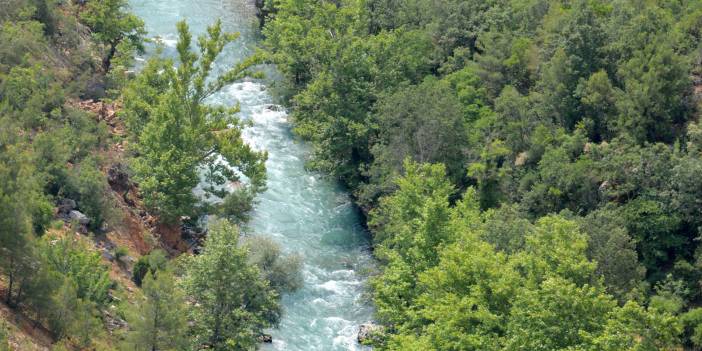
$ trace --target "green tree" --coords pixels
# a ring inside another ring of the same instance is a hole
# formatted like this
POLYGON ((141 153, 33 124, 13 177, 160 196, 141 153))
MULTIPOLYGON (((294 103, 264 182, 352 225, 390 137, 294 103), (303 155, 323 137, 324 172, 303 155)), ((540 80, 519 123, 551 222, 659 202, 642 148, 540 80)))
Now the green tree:
POLYGON ((148 273, 155 275, 158 271, 166 269, 167 267, 168 260, 164 251, 159 249, 156 249, 148 254, 139 258, 132 269, 132 280, 139 286, 141 286, 144 279, 148 273))
POLYGON ((93 36, 101 43, 107 46, 107 52, 103 58, 103 68, 104 72, 108 72, 111 66, 112 60, 117 53, 118 46, 123 42, 127 42, 132 49, 143 50, 143 43, 145 32, 143 21, 140 18, 128 11, 128 2, 124 0, 89 0, 81 11, 81 19, 92 31, 93 36))
POLYGON ((185 299, 180 290, 176 287, 174 276, 168 270, 162 270, 155 274, 148 272, 141 287, 145 297, 135 307, 128 319, 130 330, 126 338, 125 349, 145 351, 172 351, 188 349, 186 335, 187 327, 185 303, 185 299))
POLYGON ((191 51, 191 35, 185 22, 180 22, 178 26, 179 36, 178 46, 179 62, 176 69, 171 61, 157 57, 150 60, 141 76, 130 85, 125 93, 125 112, 128 123, 137 140, 133 148, 135 154, 133 166, 146 205, 160 215, 162 223, 173 224, 178 222, 181 216, 197 216, 197 200, 192 190, 200 180, 199 173, 204 174, 211 185, 205 189, 207 194, 223 198, 228 194, 222 185, 240 179, 235 169, 242 172, 250 181, 249 186, 256 192, 264 187, 266 153, 255 151, 242 140, 242 129, 245 124, 234 117, 239 107, 212 106, 204 103, 206 99, 226 85, 253 74, 248 70, 258 61, 254 58, 236 64, 233 68, 212 80, 208 80, 215 60, 225 46, 237 38, 236 34, 223 33, 220 21, 208 29, 207 35, 199 39, 199 55, 191 51))
POLYGON ((39 247, 43 260, 49 269, 69 279, 75 284, 78 298, 101 305, 107 303, 109 291, 113 283, 110 279, 108 269, 102 262, 100 254, 89 247, 87 243, 79 239, 64 238, 58 239, 46 236, 39 247))
POLYGON ((47 212, 50 213, 50 206, 42 193, 40 181, 33 166, 33 153, 28 149, 26 144, 17 139, 16 132, 11 121, 0 118, 0 123, 8 127, 0 132, 0 176, 3 180, 0 185, 0 244, 0 270, 7 276, 5 301, 9 305, 14 306, 21 302, 27 294, 32 292, 30 287, 33 283, 35 275, 40 269, 40 261, 36 255, 34 240, 34 233, 42 233, 47 212))
POLYGON ((280 316, 280 308, 276 293, 262 277, 258 268, 248 263, 247 251, 239 246, 239 230, 223 219, 209 224, 209 230, 203 251, 200 255, 192 257, 188 262, 185 283, 187 293, 194 301, 192 318, 195 322, 194 335, 198 344, 208 344, 216 350, 252 350, 257 344, 257 338, 263 330, 276 324, 280 316))
MULTIPOLYGON (((378 102, 377 125, 378 137, 371 150, 374 160, 370 166, 371 184, 379 188, 376 193, 364 195, 371 201, 386 192, 392 190, 392 181, 402 170, 405 158, 420 163, 442 163, 445 167, 448 176, 457 184, 461 182, 465 173, 464 154, 467 148, 467 133, 461 106, 450 86, 446 82, 430 79, 416 86, 410 86, 378 102)), ((372 186, 364 189, 366 193, 372 192, 372 186)))
POLYGON ((301 288, 303 284, 302 267, 302 257, 296 254, 284 255, 282 254, 280 245, 270 238, 259 236, 248 237, 244 241, 244 245, 248 251, 249 259, 249 263, 258 267, 262 274, 263 278, 267 280, 272 288, 279 294, 293 292, 301 288))
POLYGON ((635 52, 631 58, 619 67, 618 74, 623 82, 623 88, 621 93, 617 95, 617 108, 619 112, 617 127, 620 133, 625 133, 633 137, 637 142, 642 143, 648 141, 672 141, 675 135, 673 127, 687 121, 690 117, 690 108, 685 97, 690 95, 691 86, 689 78, 689 64, 687 60, 675 52, 671 44, 661 37, 660 39, 635 52))

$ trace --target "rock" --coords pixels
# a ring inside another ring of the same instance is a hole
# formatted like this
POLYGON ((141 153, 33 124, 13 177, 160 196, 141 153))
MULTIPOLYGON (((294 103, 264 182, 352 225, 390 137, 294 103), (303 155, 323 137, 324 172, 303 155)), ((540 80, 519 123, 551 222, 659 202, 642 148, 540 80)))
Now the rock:
POLYGON ((128 255, 124 255, 120 260, 126 264, 131 265, 135 264, 138 261, 133 257, 128 255))
POLYGON ((383 332, 383 327, 372 323, 365 323, 360 325, 358 334, 357 339, 360 344, 366 344, 373 341, 377 338, 377 336, 383 332))
POLYGON ((106 311, 102 311, 104 321, 108 331, 112 334, 114 332, 119 329, 125 329, 129 326, 127 322, 119 317, 114 315, 110 311, 104 310, 106 311))
POLYGON ((107 179, 112 189, 118 192, 124 192, 129 190, 130 184, 129 176, 124 165, 120 163, 117 163, 110 166, 107 171, 107 179))
POLYGON ((262 343, 272 343, 272 336, 267 334, 263 334, 258 337, 258 341, 262 343))
POLYGON ((115 256, 108 250, 107 249, 103 249, 102 252, 102 257, 111 262, 115 260, 115 256))
POLYGON ((69 213, 69 218, 74 221, 78 222, 78 224, 85 225, 89 224, 90 222, 90 218, 89 218, 84 214, 76 210, 71 210, 69 213))
POLYGON ((67 214, 76 208, 77 206, 76 202, 72 199, 64 198, 59 201, 58 206, 58 210, 59 214, 67 214))
POLYGON ((284 111, 284 107, 280 105, 273 104, 269 104, 265 106, 266 111, 267 110, 276 112, 280 112, 284 111))

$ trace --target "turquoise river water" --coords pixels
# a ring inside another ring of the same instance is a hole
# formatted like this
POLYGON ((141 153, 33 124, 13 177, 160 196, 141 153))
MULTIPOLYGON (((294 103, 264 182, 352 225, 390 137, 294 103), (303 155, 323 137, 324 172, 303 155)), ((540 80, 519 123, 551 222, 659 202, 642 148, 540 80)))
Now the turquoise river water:
MULTIPOLYGON (((273 99, 265 82, 249 81, 232 84, 214 97, 213 103, 241 105, 240 118, 253 120, 253 126, 246 130, 246 140, 255 147, 270 152, 267 164, 268 190, 260 195, 249 231, 255 235, 268 235, 280 243, 286 252, 301 254, 304 260, 304 286, 300 291, 283 297, 284 315, 278 328, 270 331, 274 341, 269 345, 262 345, 261 350, 302 350, 306 351, 365 350, 355 340, 359 325, 371 319, 372 309, 365 295, 365 278, 363 274, 372 264, 367 236, 361 224, 359 216, 348 195, 339 185, 305 169, 304 162, 309 153, 305 145, 295 138, 291 132, 284 109, 273 104, 273 99)), ((165 55, 174 55, 176 39, 175 22, 185 19, 196 36, 203 33, 206 27, 220 18, 226 31, 242 33, 240 39, 228 47, 215 67, 220 72, 250 54, 257 43, 258 37, 252 0, 130 0, 132 8, 145 22, 150 36, 159 36, 165 46, 165 55)))

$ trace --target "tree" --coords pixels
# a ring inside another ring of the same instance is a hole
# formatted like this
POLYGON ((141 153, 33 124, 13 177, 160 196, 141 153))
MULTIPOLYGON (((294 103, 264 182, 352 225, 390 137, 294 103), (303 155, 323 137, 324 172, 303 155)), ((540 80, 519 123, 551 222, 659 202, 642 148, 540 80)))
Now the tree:
POLYGON ((645 277, 645 268, 639 261, 635 242, 628 233, 621 218, 617 215, 616 210, 611 207, 604 207, 600 210, 596 211, 581 219, 581 229, 589 235, 588 243, 588 257, 597 263, 597 272, 603 279, 608 292, 614 296, 622 303, 642 292, 637 290, 645 277))
POLYGON ((570 348, 575 349, 581 349, 588 346, 589 342, 583 335, 600 334, 607 319, 607 315, 616 305, 615 301, 608 295, 604 294, 600 288, 587 285, 579 286, 567 280, 560 278, 548 278, 540 284, 539 289, 529 290, 517 296, 513 306, 507 327, 508 331, 507 336, 506 349, 553 350, 570 348))
POLYGON ((280 318, 280 306, 277 300, 277 294, 261 276, 259 269, 249 263, 246 251, 238 245, 239 235, 238 229, 223 219, 209 223, 209 234, 206 240, 203 251, 199 256, 192 257, 188 263, 185 284, 187 293, 194 301, 192 318, 195 322, 194 334, 197 343, 210 345, 215 350, 229 351, 238 350, 249 350, 257 346, 257 337, 261 334, 263 329, 275 325, 280 318))
POLYGON ((372 184, 364 189, 364 197, 373 202, 379 196, 393 189, 392 181, 402 170, 405 159, 420 163, 442 163, 445 167, 447 175, 458 185, 465 175, 465 165, 463 159, 467 146, 467 132, 461 104, 447 82, 429 79, 420 84, 403 89, 379 101, 378 111, 376 115, 378 136, 371 150, 374 159, 369 170, 372 184), (432 100, 431 104, 425 103, 432 100))
POLYGON ((25 143, 17 139, 17 133, 11 122, 0 117, 0 123, 8 127, 0 132, 0 176, 3 180, 0 185, 0 269, 7 277, 7 283, 5 300, 8 305, 14 306, 21 302, 27 293, 32 293, 30 286, 34 283, 35 274, 40 271, 40 263, 34 247, 34 234, 43 232, 45 214, 51 212, 51 207, 42 193, 40 180, 37 176, 33 163, 34 156, 25 143))
POLYGON ((605 328, 603 332, 592 339, 592 346, 586 350, 616 351, 620 350, 635 351, 647 351, 680 349, 680 335, 682 331, 682 325, 679 319, 669 313, 651 308, 646 309, 633 301, 629 301, 622 307, 615 310, 605 324, 605 328))
POLYGON ((171 61, 157 57, 151 59, 144 71, 125 91, 125 117, 130 130, 135 134, 133 169, 146 205, 160 215, 162 223, 176 224, 182 216, 197 216, 197 200, 192 190, 200 181, 200 173, 207 178, 206 196, 224 198, 227 194, 225 183, 238 181, 240 172, 248 178, 251 189, 259 192, 265 185, 265 153, 254 150, 241 139, 244 123, 235 118, 238 107, 213 106, 205 104, 205 100, 228 84, 252 75, 250 69, 257 61, 255 57, 237 64, 230 70, 212 80, 208 79, 214 62, 225 46, 237 38, 237 34, 223 33, 220 21, 208 28, 207 35, 199 38, 199 55, 191 51, 191 36, 186 22, 180 22, 178 26, 179 36, 178 46, 179 62, 177 69, 171 61))
POLYGON ((89 0, 81 12, 80 16, 82 20, 91 30, 95 38, 100 42, 107 45, 107 52, 103 59, 103 68, 104 72, 108 72, 111 66, 112 60, 117 53, 117 48, 121 43, 126 42, 134 49, 143 50, 143 38, 146 33, 144 28, 144 24, 142 20, 134 14, 127 11, 128 2, 125 0, 89 0))
POLYGON ((187 329, 185 302, 184 296, 176 286, 174 276, 166 269, 154 274, 148 272, 141 287, 145 297, 135 307, 128 319, 130 327, 124 349, 144 351, 178 351, 187 349, 186 333, 187 329))
POLYGON ((166 269, 168 260, 164 251, 157 249, 144 256, 140 257, 135 264, 132 271, 132 279, 137 286, 141 286, 144 279, 148 273, 155 275, 158 271, 166 269))
POLYGON ((670 42, 661 38, 635 52, 630 60, 620 66, 618 73, 624 85, 623 90, 617 96, 617 108, 619 112, 619 118, 617 124, 618 131, 629 135, 639 143, 659 141, 671 142, 675 135, 673 127, 687 121, 691 116, 686 97, 691 94, 691 87, 689 75, 689 64, 686 59, 675 52, 670 42))
POLYGON ((296 254, 286 255, 282 254, 280 245, 270 238, 260 236, 247 237, 244 241, 244 245, 248 252, 250 264, 258 267, 262 274, 262 277, 267 280, 272 288, 280 295, 286 293, 293 292, 301 288, 303 284, 302 267, 302 257, 296 254))

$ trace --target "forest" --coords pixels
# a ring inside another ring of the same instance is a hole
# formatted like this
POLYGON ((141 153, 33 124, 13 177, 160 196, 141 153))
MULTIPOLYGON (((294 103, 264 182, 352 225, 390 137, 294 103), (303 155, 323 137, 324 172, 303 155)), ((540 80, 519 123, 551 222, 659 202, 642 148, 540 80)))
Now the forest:
POLYGON ((221 73, 213 69, 227 46, 238 45, 238 34, 225 31, 218 20, 196 39, 186 21, 178 22, 174 58, 165 57, 163 42, 148 38, 144 22, 130 10, 128 0, 5 0, 0 7, 0 350, 255 350, 285 314, 280 298, 301 288, 303 259, 268 238, 242 235, 259 195, 266 190, 268 152, 251 147, 243 136, 250 123, 240 118, 239 108, 208 104, 210 98, 236 81, 263 79, 261 65, 273 64, 282 77, 275 85, 276 94, 289 110, 294 134, 313 148, 306 167, 344 185, 364 215, 377 265, 370 274, 367 293, 374 307, 374 325, 362 342, 377 350, 506 350, 637 351, 702 349, 702 129, 702 0, 257 0, 261 42, 258 52, 221 73), (135 60, 148 49, 156 52, 143 62, 135 60))
POLYGON ((702 1, 575 0, 433 1, 411 0, 316 1, 282 0, 261 3, 266 51, 286 79, 279 89, 289 104, 296 133, 313 144, 314 152, 308 167, 327 173, 345 183, 367 215, 380 268, 370 283, 379 327, 369 342, 381 350, 677 350, 702 348, 702 250, 700 239, 702 143, 699 115, 702 92, 702 1))

